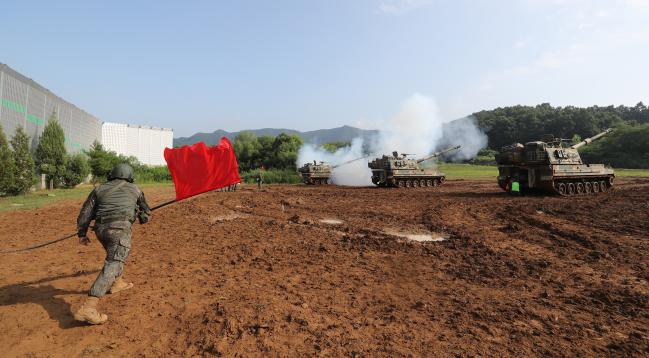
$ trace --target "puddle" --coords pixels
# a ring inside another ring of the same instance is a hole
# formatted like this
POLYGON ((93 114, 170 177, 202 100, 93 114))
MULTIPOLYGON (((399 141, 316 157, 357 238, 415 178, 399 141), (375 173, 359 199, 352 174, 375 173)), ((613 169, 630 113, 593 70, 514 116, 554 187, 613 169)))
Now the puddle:
POLYGON ((327 218, 325 219, 318 220, 322 223, 333 225, 339 225, 344 223, 343 221, 338 219, 327 218))
POLYGON ((387 234, 402 237, 412 241, 421 242, 439 242, 447 240, 450 236, 448 234, 436 233, 420 234, 422 233, 406 233, 393 230, 387 229, 383 231, 387 234))

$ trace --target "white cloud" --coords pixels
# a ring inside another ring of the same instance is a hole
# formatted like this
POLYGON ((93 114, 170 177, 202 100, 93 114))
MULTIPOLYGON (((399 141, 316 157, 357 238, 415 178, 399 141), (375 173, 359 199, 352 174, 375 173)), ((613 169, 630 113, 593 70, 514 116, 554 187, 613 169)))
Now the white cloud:
POLYGON ((378 8, 378 12, 384 14, 398 15, 406 13, 418 8, 431 4, 434 0, 384 0, 379 4, 378 8))
POLYGON ((649 0, 624 0, 624 3, 629 6, 636 9, 649 9, 649 0))

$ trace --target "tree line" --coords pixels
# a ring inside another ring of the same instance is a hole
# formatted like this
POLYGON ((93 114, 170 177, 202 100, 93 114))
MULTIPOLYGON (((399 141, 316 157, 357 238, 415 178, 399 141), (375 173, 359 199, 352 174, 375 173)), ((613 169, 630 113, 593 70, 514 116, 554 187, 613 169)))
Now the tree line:
POLYGON ((488 136, 488 148, 497 150, 504 146, 518 142, 523 143, 540 139, 543 134, 552 134, 557 137, 575 140, 592 136, 609 128, 617 128, 614 132, 580 151, 588 162, 609 164, 615 167, 638 168, 649 168, 649 128, 649 108, 641 102, 632 107, 622 106, 594 106, 582 108, 572 106, 554 107, 547 103, 535 106, 512 106, 477 112, 473 114, 479 126, 488 136))
POLYGON ((9 141, 0 125, 0 165, 3 169, 0 173, 0 195, 19 195, 27 193, 37 182, 37 174, 44 174, 51 187, 73 187, 79 184, 89 175, 90 171, 86 158, 81 154, 72 155, 67 153, 65 147, 65 138, 63 130, 55 118, 51 117, 42 134, 38 145, 33 155, 29 145, 30 139, 22 127, 18 127, 9 141))
POLYGON ((257 137, 255 133, 247 131, 243 131, 233 139, 233 148, 235 152, 240 169, 244 171, 254 170, 261 168, 283 170, 296 170, 296 161, 300 147, 304 144, 302 138, 297 135, 291 135, 282 133, 275 137, 271 136, 263 136, 257 137))
POLYGON ((134 157, 127 157, 105 149, 99 142, 95 141, 89 149, 77 154, 68 154, 65 148, 65 137, 63 129, 53 114, 38 141, 38 145, 33 153, 30 149, 30 138, 22 127, 18 127, 9 141, 0 125, 0 183, 0 196, 15 195, 21 195, 27 193, 38 181, 37 175, 44 175, 48 188, 71 188, 81 183, 92 174, 92 181, 97 182, 106 180, 109 173, 116 164, 127 163, 133 167, 135 178, 139 181, 148 182, 171 181, 171 176, 166 166, 162 167, 150 167, 142 164, 134 157))

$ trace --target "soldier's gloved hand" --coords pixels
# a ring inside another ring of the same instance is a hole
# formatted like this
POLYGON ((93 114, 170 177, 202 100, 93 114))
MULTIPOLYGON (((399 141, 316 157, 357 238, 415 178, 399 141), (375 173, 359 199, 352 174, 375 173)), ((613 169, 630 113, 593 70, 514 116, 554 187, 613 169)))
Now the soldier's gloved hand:
POLYGON ((149 216, 144 212, 139 212, 138 215, 138 220, 140 224, 146 224, 148 221, 149 223, 149 216))
POLYGON ((90 244, 90 239, 86 236, 82 236, 84 237, 79 237, 79 244, 86 246, 90 244))

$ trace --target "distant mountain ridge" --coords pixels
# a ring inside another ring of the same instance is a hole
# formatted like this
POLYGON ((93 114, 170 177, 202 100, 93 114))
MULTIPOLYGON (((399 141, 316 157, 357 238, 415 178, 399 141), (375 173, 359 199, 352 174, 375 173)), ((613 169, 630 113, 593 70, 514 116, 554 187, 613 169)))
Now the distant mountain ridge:
MULTIPOLYGON (((350 141, 358 137, 367 138, 377 134, 379 130, 366 130, 349 126, 344 126, 335 128, 301 132, 296 130, 277 128, 265 128, 245 131, 253 132, 258 136, 270 135, 275 136, 284 133, 291 135, 294 134, 300 136, 305 142, 318 145, 321 144, 340 141, 345 142, 350 141)), ((228 132, 220 129, 210 133, 197 133, 188 137, 184 137, 174 138, 173 145, 176 146, 190 145, 202 141, 209 145, 217 144, 222 137, 226 137, 232 141, 242 131, 232 132, 228 132)))

